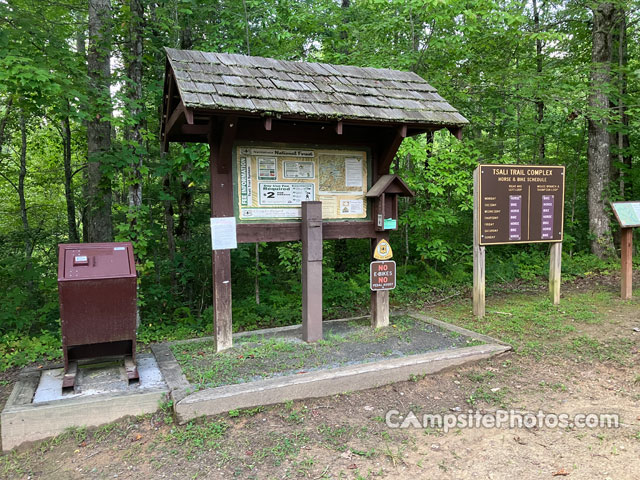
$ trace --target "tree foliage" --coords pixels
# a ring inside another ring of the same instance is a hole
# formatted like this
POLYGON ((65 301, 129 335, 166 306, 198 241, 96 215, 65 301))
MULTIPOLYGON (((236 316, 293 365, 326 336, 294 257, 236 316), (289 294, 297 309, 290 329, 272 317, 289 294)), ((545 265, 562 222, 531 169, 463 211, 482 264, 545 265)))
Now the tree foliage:
MULTIPOLYGON (((640 56, 638 0, 616 0, 605 5, 614 13, 605 35, 612 49, 605 61, 609 74, 594 84, 593 40, 594 16, 605 4, 559 0, 116 0, 96 2, 109 7, 109 41, 100 43, 89 31, 89 2, 0 0, 0 228, 2 281, 7 285, 0 307, 0 333, 9 338, 57 331, 55 280, 56 244, 79 238, 87 241, 93 209, 106 205, 96 196, 107 194, 114 239, 134 241, 140 276, 141 336, 151 338, 210 329, 211 265, 209 250, 208 148, 204 145, 172 145, 168 154, 160 152, 159 138, 165 46, 409 70, 424 77, 471 122, 461 143, 445 132, 404 140, 393 167, 418 194, 415 199, 401 203, 400 229, 390 238, 406 279, 417 290, 468 281, 470 268, 472 171, 478 162, 566 164, 565 251, 572 255, 590 251, 595 237, 590 230, 589 189, 588 124, 603 120, 609 140, 605 162, 610 179, 596 196, 611 232, 607 199, 637 199, 640 194, 639 142, 640 120, 640 56), (86 65, 96 45, 109 60, 110 71, 101 95, 86 65), (91 130, 108 125, 108 139, 98 150, 91 143, 91 130), (607 102, 588 102, 597 93, 607 102)), ((232 254, 235 327, 248 328, 296 322, 299 315, 299 244, 265 244, 258 247, 244 245, 232 254), (258 284, 260 304, 255 303, 258 284)), ((352 241, 338 246, 325 242, 325 307, 328 317, 366 309, 368 242, 352 241)), ((536 259, 545 246, 496 249, 504 263, 526 264, 521 255, 536 259)), ((398 297, 409 288, 401 284, 398 297)))

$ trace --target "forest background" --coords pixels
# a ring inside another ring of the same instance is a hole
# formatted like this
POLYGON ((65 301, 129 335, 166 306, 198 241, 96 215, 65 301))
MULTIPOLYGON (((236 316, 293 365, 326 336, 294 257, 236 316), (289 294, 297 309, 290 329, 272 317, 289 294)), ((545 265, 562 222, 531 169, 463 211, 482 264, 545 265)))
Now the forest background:
MULTIPOLYGON (((57 294, 57 247, 58 243, 117 240, 133 242, 138 264, 140 318, 139 341, 146 342, 202 335, 212 330, 208 145, 172 145, 167 155, 161 152, 159 138, 165 58, 164 46, 309 61, 409 70, 421 75, 470 121, 459 142, 446 131, 404 140, 392 169, 416 191, 416 198, 400 202, 399 230, 390 234, 398 269, 398 288, 391 293, 393 305, 418 306, 469 292, 472 266, 472 171, 479 162, 566 165, 564 278, 616 271, 619 234, 608 201, 640 199, 640 74, 639 1, 594 2, 583 0, 125 0, 0 0, 0 298, 0 369, 60 355, 60 325, 57 294)), ((300 323, 300 243, 241 244, 232 254, 234 330, 243 330, 300 323)), ((333 319, 367 311, 368 305, 369 240, 325 241, 324 252, 324 317, 333 319)), ((499 246, 488 248, 487 275, 488 289, 542 283, 548 268, 548 244, 519 246, 499 246)))

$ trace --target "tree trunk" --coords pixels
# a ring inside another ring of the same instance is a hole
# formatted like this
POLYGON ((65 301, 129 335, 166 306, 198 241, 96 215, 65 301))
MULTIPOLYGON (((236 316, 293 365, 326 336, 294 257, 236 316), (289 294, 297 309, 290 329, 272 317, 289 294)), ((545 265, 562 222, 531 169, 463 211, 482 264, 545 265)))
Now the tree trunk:
POLYGON ((620 197, 632 199, 633 195, 631 188, 632 183, 627 173, 631 171, 632 163, 632 157, 629 151, 630 146, 628 133, 629 129, 629 120, 626 110, 625 98, 627 94, 627 73, 626 71, 628 59, 627 54, 627 22, 625 9, 619 11, 621 17, 619 25, 618 46, 618 111, 620 124, 617 134, 618 161, 623 167, 620 173, 620 197))
POLYGON ((70 121, 68 113, 69 109, 69 105, 67 101, 67 111, 62 119, 61 131, 63 146, 64 182, 68 228, 69 242, 74 243, 79 242, 79 238, 76 225, 76 209, 73 193, 71 159, 71 134, 70 121))
POLYGON ((588 151, 589 180, 588 197, 589 219, 589 228, 592 236, 591 245, 592 253, 601 258, 609 256, 614 252, 613 241, 611 233, 609 216, 606 207, 610 177, 610 136, 608 131, 609 105, 609 98, 607 93, 610 83, 610 65, 612 56, 611 33, 614 25, 615 9, 612 3, 601 3, 593 13, 592 50, 592 63, 590 79, 589 110, 589 128, 588 151))
MULTIPOLYGON (((541 96, 537 96, 535 104, 536 104, 536 117, 537 127, 536 138, 537 142, 536 149, 534 153, 534 162, 543 162, 545 157, 545 136, 543 132, 543 125, 545 105, 541 96)), ((542 39, 538 38, 536 40, 536 70, 539 90, 542 87, 541 80, 543 66, 542 43, 542 39)), ((533 0, 534 29, 536 33, 540 33, 540 20, 537 2, 537 0, 533 0)))
POLYGON ((111 125, 109 119, 112 113, 110 90, 111 7, 110 0, 89 0, 89 51, 87 61, 90 92, 90 115, 87 127, 88 165, 87 169, 88 237, 89 242, 112 242, 113 232, 111 213, 112 195, 111 179, 102 172, 102 156, 111 149, 111 125))
POLYGON ((7 100, 6 110, 5 114, 0 122, 0 152, 2 151, 2 147, 4 142, 5 131, 12 105, 13 101, 13 97, 9 97, 8 102, 7 100))
POLYGON ((24 185, 27 171, 26 169, 27 151, 27 142, 26 123, 23 111, 21 109, 19 123, 20 121, 21 142, 20 161, 20 165, 18 187, 20 210, 24 233, 25 256, 30 259, 32 254, 33 248, 31 237, 31 232, 28 220, 24 185))
POLYGON ((141 126, 142 96, 142 86, 143 22, 144 12, 141 0, 130 0, 130 59, 128 67, 128 75, 130 82, 128 94, 130 104, 129 113, 134 122, 133 126, 127 132, 127 138, 131 151, 130 174, 128 190, 128 202, 130 217, 130 227, 133 232, 136 226, 142 201, 142 176, 141 172, 143 157, 141 152, 143 148, 141 126))

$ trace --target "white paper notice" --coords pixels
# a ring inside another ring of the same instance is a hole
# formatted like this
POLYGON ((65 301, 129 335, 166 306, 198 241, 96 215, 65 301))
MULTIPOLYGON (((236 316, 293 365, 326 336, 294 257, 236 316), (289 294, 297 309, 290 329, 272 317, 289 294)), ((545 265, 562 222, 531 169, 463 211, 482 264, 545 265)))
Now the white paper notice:
POLYGON ((362 187, 363 185, 362 159, 356 158, 345 158, 345 183, 346 187, 362 187))
POLYGON ((348 215, 363 214, 363 200, 359 199, 360 200, 340 200, 340 215, 348 215))
POLYGON ((217 250, 233 249, 237 248, 236 225, 236 221, 235 217, 218 217, 210 219, 211 227, 212 249, 217 250))

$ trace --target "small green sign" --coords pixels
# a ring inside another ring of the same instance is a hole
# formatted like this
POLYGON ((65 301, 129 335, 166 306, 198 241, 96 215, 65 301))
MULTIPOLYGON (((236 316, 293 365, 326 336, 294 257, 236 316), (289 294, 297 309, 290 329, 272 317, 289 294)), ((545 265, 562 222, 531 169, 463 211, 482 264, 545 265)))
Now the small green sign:
POLYGON ((384 229, 387 230, 396 229, 397 225, 397 221, 394 219, 390 218, 386 218, 385 220, 384 218, 384 229))
POLYGON ((612 207, 616 217, 621 227, 625 228, 634 227, 640 227, 640 201, 636 201, 634 202, 612 202, 612 207))

